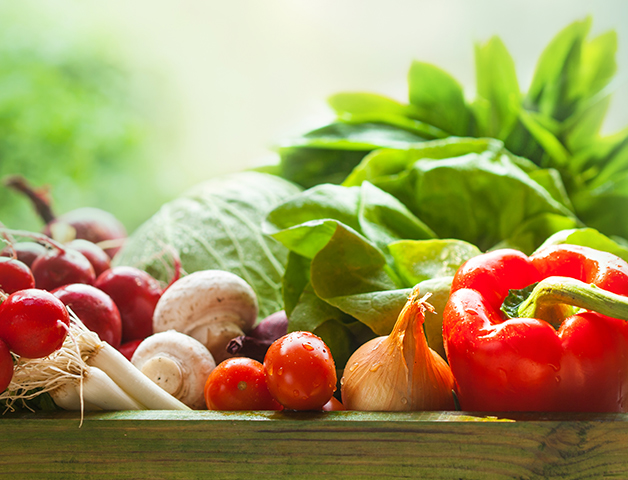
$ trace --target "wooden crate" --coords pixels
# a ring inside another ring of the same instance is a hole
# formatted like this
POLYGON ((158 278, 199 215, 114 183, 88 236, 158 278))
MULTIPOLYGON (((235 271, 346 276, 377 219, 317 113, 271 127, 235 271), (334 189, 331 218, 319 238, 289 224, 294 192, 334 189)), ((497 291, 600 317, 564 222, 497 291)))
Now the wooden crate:
POLYGON ((391 479, 395 478, 498 479, 533 479, 550 478, 571 479, 628 478, 628 414, 551 414, 477 415, 458 412, 371 413, 363 412, 248 412, 240 413, 153 411, 131 412, 86 413, 82 423, 77 413, 7 413, 0 420, 0 477, 14 479, 227 479, 304 478, 391 479))

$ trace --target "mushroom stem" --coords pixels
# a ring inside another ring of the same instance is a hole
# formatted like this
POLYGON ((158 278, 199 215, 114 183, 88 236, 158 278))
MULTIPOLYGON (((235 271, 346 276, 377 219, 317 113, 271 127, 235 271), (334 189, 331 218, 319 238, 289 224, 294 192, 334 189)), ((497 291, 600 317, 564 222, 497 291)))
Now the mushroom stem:
POLYGON ((238 324, 238 318, 234 315, 229 313, 225 313, 221 315, 214 314, 211 322, 205 321, 197 322, 188 329, 186 333, 200 342, 205 345, 212 354, 216 362, 219 363, 230 356, 226 348, 231 339, 246 334, 238 324))
POLYGON ((141 372, 164 390, 173 396, 177 396, 181 389, 183 384, 183 375, 179 363, 170 357, 159 355, 150 359, 142 365, 141 372))
POLYGON ((202 343, 190 336, 173 330, 153 334, 142 341, 133 354, 131 362, 144 376, 152 381, 155 387, 166 392, 171 398, 176 398, 184 404, 193 409, 205 408, 204 389, 207 378, 216 365, 214 359, 209 351, 202 343))

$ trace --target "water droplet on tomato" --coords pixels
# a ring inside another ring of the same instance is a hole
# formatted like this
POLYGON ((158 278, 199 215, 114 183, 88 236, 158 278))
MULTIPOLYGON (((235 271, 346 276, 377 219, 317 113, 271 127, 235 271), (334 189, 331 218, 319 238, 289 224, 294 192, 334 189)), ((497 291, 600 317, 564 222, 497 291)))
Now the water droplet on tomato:
POLYGON ((277 375, 280 376, 283 374, 283 367, 280 367, 277 372, 277 375))
POLYGON ((313 351, 314 349, 314 348, 311 344, 307 343, 303 343, 302 345, 304 349, 305 349, 309 351, 313 351))
POLYGON ((293 389, 293 393, 294 397, 299 397, 300 393, 296 388, 294 391, 293 389))

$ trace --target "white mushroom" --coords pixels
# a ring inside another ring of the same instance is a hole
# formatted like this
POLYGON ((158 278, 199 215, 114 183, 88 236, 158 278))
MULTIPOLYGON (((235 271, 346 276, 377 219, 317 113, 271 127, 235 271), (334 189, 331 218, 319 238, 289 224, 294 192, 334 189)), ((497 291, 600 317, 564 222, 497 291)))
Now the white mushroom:
POLYGON ((192 409, 201 409, 205 408, 204 391, 204 385, 210 373, 216 366, 214 359, 206 347, 192 337, 176 331, 172 330, 154 334, 143 340, 137 348, 132 357, 131 362, 145 375, 167 392, 192 409))
POLYGON ((231 339, 248 333, 256 322, 258 314, 258 302, 254 291, 250 285, 238 276, 228 271, 216 270, 205 270, 192 273, 174 282, 162 295, 155 308, 153 319, 153 332, 160 332, 172 329, 188 335, 196 339, 207 347, 218 363, 228 357, 226 346, 231 339))

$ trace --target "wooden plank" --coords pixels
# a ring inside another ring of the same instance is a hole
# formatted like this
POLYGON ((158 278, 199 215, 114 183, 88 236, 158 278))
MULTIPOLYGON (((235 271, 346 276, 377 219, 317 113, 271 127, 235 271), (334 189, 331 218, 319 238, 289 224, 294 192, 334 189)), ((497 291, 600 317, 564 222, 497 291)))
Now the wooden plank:
POLYGON ((373 413, 357 412, 296 413, 250 412, 239 413, 151 411, 86 414, 82 424, 78 415, 71 413, 31 414, 6 414, 0 421, 0 477, 13 479, 176 479, 349 478, 404 478, 525 479, 548 478, 575 479, 592 478, 628 478, 628 415, 559 414, 496 416, 475 415, 458 412, 373 413))

